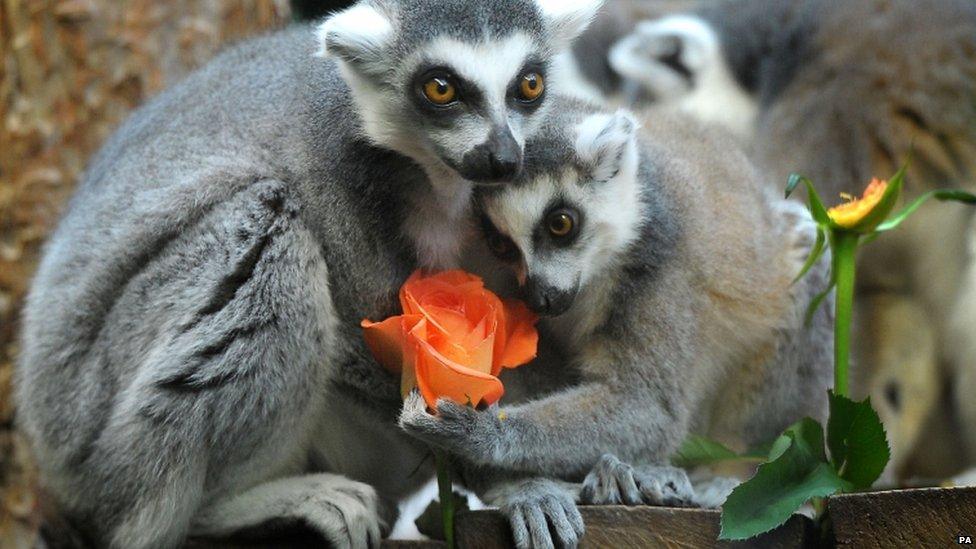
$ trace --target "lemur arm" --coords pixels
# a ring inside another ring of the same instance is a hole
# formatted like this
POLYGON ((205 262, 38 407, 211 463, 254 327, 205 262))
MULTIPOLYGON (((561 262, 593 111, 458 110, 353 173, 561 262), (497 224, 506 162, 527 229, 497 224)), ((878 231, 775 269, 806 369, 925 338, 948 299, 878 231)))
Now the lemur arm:
POLYGON ((409 398, 405 404, 400 424, 411 434, 480 465, 500 467, 579 481, 608 451, 632 462, 663 462, 680 442, 689 420, 685 404, 676 399, 645 399, 639 390, 625 390, 599 383, 588 383, 543 399, 518 406, 482 411, 445 401, 439 402, 437 416, 427 413, 423 398, 409 398))
POLYGON ((694 375, 696 356, 689 339, 694 330, 643 324, 625 329, 641 333, 641 344, 636 346, 621 345, 620 338, 633 336, 616 332, 594 337, 589 352, 582 352, 584 378, 582 383, 537 400, 511 406, 480 411, 445 401, 439 402, 436 416, 429 414, 420 395, 408 397, 399 422, 407 432, 475 464, 579 481, 608 452, 634 463, 664 463, 687 433, 695 391, 689 377, 694 375))

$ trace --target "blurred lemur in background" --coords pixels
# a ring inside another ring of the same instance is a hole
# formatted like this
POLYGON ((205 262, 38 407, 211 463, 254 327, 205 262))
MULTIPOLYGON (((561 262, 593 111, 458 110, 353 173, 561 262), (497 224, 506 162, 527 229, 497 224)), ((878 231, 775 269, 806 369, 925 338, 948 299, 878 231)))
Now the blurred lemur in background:
POLYGON ((256 533, 284 524, 304 524, 338 547, 378 546, 385 505, 413 492, 431 476, 426 447, 402 433, 395 422, 402 405, 397 380, 374 362, 362 339, 359 320, 396 315, 396 290, 414 268, 454 265, 474 183, 510 181, 521 170, 523 146, 547 111, 545 79, 551 58, 585 27, 599 1, 506 0, 373 0, 361 2, 315 26, 301 25, 234 47, 136 112, 93 158, 67 212, 49 242, 27 302, 16 383, 19 424, 30 438, 45 491, 84 541, 99 547, 176 547, 187 537, 256 533))
MULTIPOLYGON (((832 367, 831 313, 821 307, 809 327, 803 326, 806 306, 826 283, 829 261, 820 261, 807 277, 791 285, 814 244, 815 228, 803 205, 776 197, 748 159, 725 134, 680 116, 650 115, 639 123, 626 113, 609 114, 587 103, 561 98, 542 129, 527 142, 525 172, 511 187, 476 190, 487 247, 523 284, 528 305, 547 318, 540 323, 541 344, 561 348, 569 358, 558 366, 565 376, 575 372, 580 383, 541 398, 481 411, 442 400, 432 416, 419 396, 408 398, 400 422, 408 432, 479 465, 578 482, 590 473, 581 498, 588 503, 700 503, 684 472, 666 465, 688 433, 704 434, 741 450, 774 440, 786 426, 807 415, 824 420, 832 367)), ((574 539, 566 510, 555 501, 542 506, 559 540, 574 539)), ((546 544, 547 528, 527 528, 516 515, 512 527, 520 546, 546 544)), ((493 490, 485 490, 486 500, 492 502, 493 490)))
POLYGON ((330 14, 352 6, 356 0, 290 0, 290 4, 293 20, 300 22, 313 21, 321 19, 330 14))
MULTIPOLYGON (((618 82, 616 90, 631 90, 628 99, 682 111, 733 131, 776 187, 782 189, 790 171, 811 177, 829 198, 841 192, 858 193, 872 177, 891 175, 914 149, 906 191, 906 200, 934 187, 976 188, 976 1, 959 0, 720 0, 700 3, 699 9, 642 21, 606 49, 606 60, 618 82)), ((971 208, 932 203, 899 229, 866 248, 860 262, 858 364, 860 391, 871 395, 886 423, 895 454, 885 477, 889 482, 906 473, 940 478, 964 466, 961 444, 969 449, 968 463, 976 466, 976 348, 971 334, 976 323, 976 237, 971 208)), ((603 20, 631 2, 611 2, 603 20)), ((593 29, 607 27, 599 19, 593 29)))

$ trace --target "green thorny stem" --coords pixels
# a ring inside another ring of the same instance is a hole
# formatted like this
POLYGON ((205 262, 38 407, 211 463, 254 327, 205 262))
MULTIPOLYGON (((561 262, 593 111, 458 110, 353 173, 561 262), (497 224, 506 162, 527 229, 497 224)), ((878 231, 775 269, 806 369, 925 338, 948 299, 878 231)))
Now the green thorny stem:
POLYGON ((843 231, 834 231, 832 244, 834 277, 836 281, 835 328, 834 393, 841 396, 848 396, 848 376, 850 352, 850 344, 855 278, 855 256, 860 235, 856 233, 843 231))
POLYGON ((450 471, 450 463, 446 454, 441 450, 433 449, 437 474, 441 512, 444 535, 448 549, 454 549, 454 517, 455 511, 454 506, 453 489, 450 471))

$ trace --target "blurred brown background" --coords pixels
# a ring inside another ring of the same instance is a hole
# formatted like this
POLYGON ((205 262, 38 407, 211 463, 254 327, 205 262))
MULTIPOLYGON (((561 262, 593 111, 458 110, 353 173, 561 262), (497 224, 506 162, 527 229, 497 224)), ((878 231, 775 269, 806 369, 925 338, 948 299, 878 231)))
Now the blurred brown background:
POLYGON ((87 160, 133 108, 208 60, 228 43, 286 24, 291 19, 287 0, 0 0, 0 221, 0 547, 32 547, 38 505, 31 490, 32 474, 24 441, 12 431, 14 416, 10 393, 13 364, 17 354, 17 320, 45 235, 53 228, 87 160))

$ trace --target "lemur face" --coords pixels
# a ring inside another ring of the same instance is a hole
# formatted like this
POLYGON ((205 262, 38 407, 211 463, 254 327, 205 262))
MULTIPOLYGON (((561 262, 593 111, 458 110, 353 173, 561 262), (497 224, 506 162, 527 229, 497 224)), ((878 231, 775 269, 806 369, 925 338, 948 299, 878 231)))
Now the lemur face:
POLYGON ((579 293, 601 269, 606 268, 637 236, 640 224, 640 202, 637 178, 638 158, 635 121, 628 113, 621 111, 615 114, 591 114, 576 125, 561 131, 561 136, 546 132, 528 142, 526 175, 511 186, 478 192, 478 201, 484 237, 491 252, 514 271, 522 287, 527 304, 539 314, 557 316, 570 309, 579 293))
POLYGON ((464 179, 480 183, 512 181, 522 169, 525 139, 534 132, 547 103, 547 79, 551 58, 584 28, 603 0, 493 0, 489 3, 458 0, 378 0, 363 2, 328 19, 318 30, 324 53, 338 58, 369 140, 412 157, 431 172, 456 173, 464 179))

